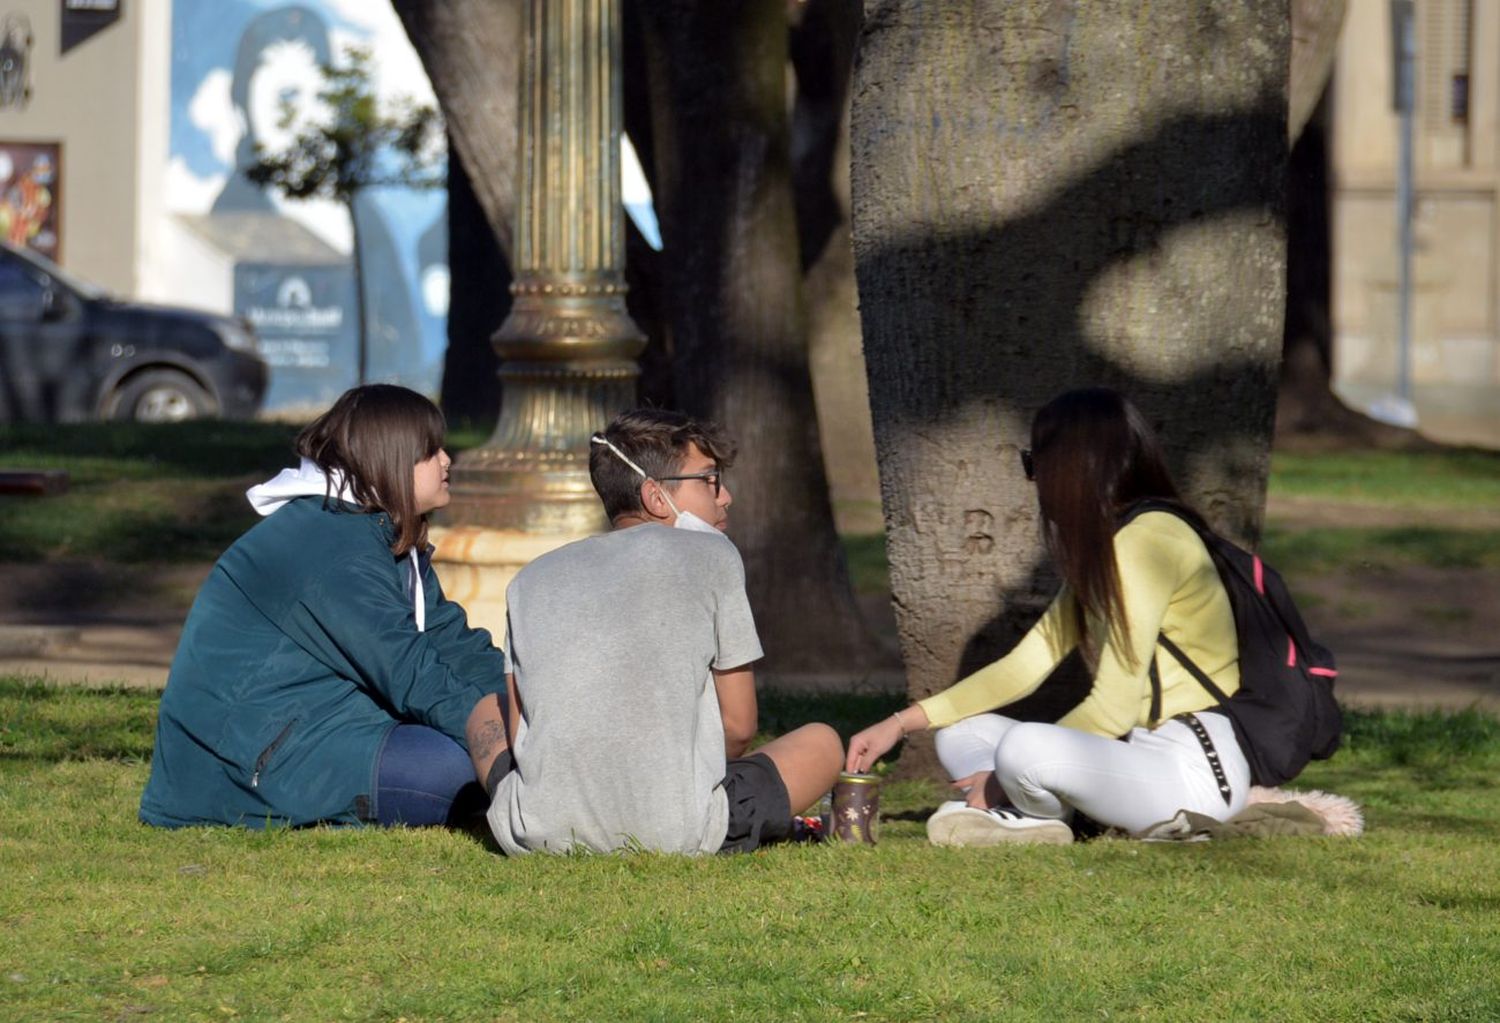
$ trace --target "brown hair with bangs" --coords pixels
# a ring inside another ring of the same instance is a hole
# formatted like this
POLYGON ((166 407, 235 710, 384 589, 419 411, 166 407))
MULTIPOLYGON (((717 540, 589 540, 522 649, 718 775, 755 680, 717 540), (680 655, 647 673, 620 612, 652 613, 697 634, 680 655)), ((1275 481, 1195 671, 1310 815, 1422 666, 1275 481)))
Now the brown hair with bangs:
MULTIPOLYGON (((715 424, 696 420, 682 412, 654 409, 637 409, 620 414, 595 438, 602 438, 616 447, 653 479, 676 474, 686 458, 690 444, 694 444, 723 471, 731 466, 736 451, 733 445, 715 424)), ((606 515, 612 522, 623 515, 643 512, 640 474, 626 464, 605 444, 591 443, 589 467, 591 481, 603 504, 606 515)))
MULTIPOLYGON (((417 511, 414 492, 414 466, 434 456, 444 444, 445 424, 442 414, 428 398, 406 388, 387 384, 373 384, 349 389, 327 411, 302 430, 296 441, 297 454, 316 463, 327 474, 342 473, 352 496, 365 512, 382 512, 389 516, 397 535, 390 548, 397 557, 427 545, 427 516, 417 511)), ((334 496, 330 477, 324 505, 334 496)))
POLYGON ((1047 546, 1072 594, 1080 650, 1091 670, 1096 670, 1103 637, 1089 636, 1088 619, 1104 622, 1105 632, 1120 648, 1128 664, 1133 659, 1113 541, 1120 515, 1137 501, 1147 497, 1171 501, 1193 520, 1200 517, 1183 502, 1168 470, 1160 443, 1142 414, 1124 395, 1104 387, 1070 391, 1052 400, 1037 413, 1032 424, 1031 441, 1039 503, 1047 546))

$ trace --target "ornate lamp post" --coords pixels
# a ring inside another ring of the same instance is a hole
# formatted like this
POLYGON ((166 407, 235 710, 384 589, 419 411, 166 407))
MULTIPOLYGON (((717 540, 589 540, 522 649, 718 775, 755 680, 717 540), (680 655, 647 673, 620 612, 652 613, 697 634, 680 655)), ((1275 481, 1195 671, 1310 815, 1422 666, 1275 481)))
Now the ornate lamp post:
POLYGON ((485 608, 503 607, 503 589, 514 572, 541 551, 607 527, 588 478, 589 435, 634 402, 638 356, 646 341, 625 310, 623 209, 620 202, 621 36, 617 0, 528 0, 520 125, 522 153, 512 310, 492 341, 501 357, 502 413, 491 440, 459 458, 452 469, 453 493, 437 555, 446 590, 484 624, 485 608))

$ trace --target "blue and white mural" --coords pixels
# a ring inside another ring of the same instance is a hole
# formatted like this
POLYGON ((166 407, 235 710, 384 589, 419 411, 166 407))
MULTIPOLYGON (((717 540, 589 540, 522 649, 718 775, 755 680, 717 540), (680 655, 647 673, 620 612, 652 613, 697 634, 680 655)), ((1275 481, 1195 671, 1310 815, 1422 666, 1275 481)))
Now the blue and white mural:
MULTIPOLYGON (((351 253, 355 234, 348 209, 331 201, 288 202, 254 185, 244 176, 258 143, 274 152, 297 131, 282 115, 288 100, 306 116, 321 85, 319 66, 337 60, 351 44, 370 48, 376 88, 385 97, 404 95, 433 103, 430 86, 393 10, 378 0, 174 0, 167 204, 200 240, 232 266, 234 311, 255 322, 273 371, 267 409, 323 405, 356 380, 356 341, 351 253)), ((354 204, 365 281, 369 379, 400 382, 429 394, 438 390, 444 349, 448 288, 445 193, 390 188, 365 190, 354 204)))

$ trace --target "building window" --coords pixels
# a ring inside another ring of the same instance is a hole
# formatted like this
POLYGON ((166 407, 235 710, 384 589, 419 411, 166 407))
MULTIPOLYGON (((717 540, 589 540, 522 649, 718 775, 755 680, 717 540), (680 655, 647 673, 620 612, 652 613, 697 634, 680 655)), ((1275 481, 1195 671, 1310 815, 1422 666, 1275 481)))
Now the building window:
POLYGON ((1468 73, 1461 73, 1452 75, 1450 97, 1450 118, 1455 123, 1466 124, 1469 116, 1469 87, 1470 79, 1468 73))
POLYGON ((1471 56, 1472 0, 1423 0, 1417 5, 1418 27, 1418 70, 1420 123, 1429 165, 1436 167, 1463 167, 1469 163, 1468 152, 1469 91, 1471 56))

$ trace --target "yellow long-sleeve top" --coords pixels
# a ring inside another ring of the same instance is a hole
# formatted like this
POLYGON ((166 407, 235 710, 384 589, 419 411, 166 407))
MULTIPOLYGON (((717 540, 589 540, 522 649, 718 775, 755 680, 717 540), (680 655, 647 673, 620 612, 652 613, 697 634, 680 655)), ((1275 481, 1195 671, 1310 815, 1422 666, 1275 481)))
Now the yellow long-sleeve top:
MULTIPOLYGON (((1110 634, 1104 640, 1092 689, 1081 703, 1058 721, 1060 725, 1115 738, 1138 726, 1149 726, 1151 691, 1148 671, 1161 632, 1174 642, 1229 696, 1240 687, 1236 633, 1228 596, 1204 544, 1190 525, 1168 512, 1148 512, 1138 516, 1115 534, 1114 546, 1133 661, 1110 634)), ((1035 691, 1079 641, 1069 608, 1071 595, 1065 587, 1041 618, 1006 656, 920 703, 932 727, 942 727, 979 713, 1002 707, 1035 691)), ((1180 713, 1211 708, 1216 700, 1165 650, 1157 660, 1162 687, 1161 720, 1180 713)), ((1104 623, 1089 619, 1090 636, 1104 636, 1104 623)))

